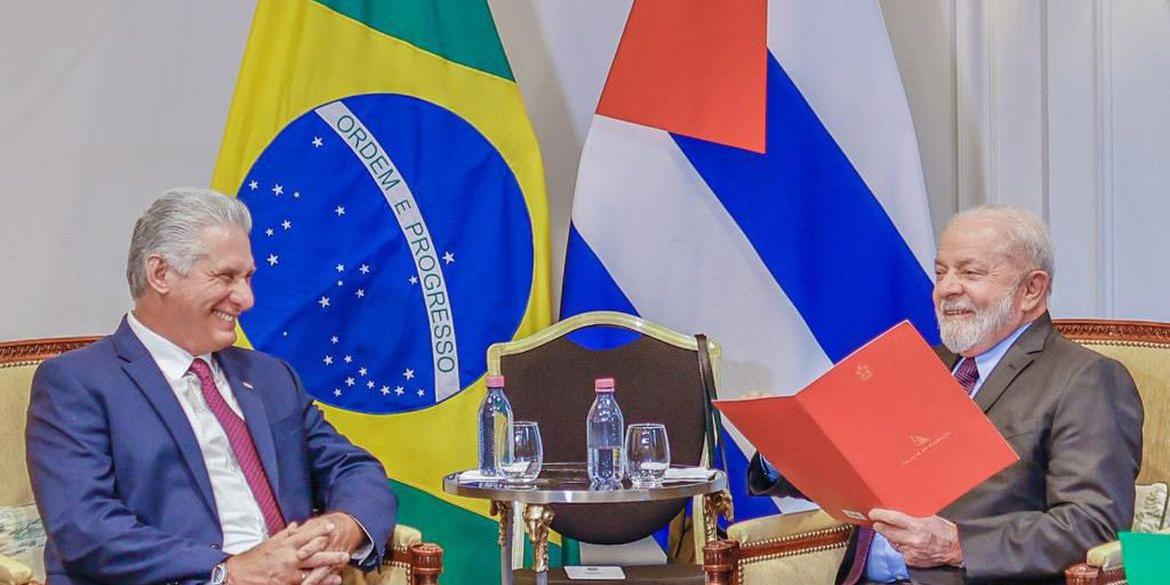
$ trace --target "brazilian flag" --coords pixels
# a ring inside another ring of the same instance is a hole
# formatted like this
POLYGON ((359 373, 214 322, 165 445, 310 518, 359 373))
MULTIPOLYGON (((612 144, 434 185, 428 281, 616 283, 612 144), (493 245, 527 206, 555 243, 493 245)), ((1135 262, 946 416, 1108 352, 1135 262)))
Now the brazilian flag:
POLYGON ((489 517, 486 502, 448 496, 440 489, 443 474, 476 466, 477 409, 483 396, 487 345, 528 335, 550 324, 548 225, 543 171, 536 140, 485 0, 260 0, 254 16, 212 182, 215 189, 238 196, 253 213, 252 250, 258 266, 253 283, 257 305, 240 319, 243 343, 288 360, 339 431, 381 458, 400 498, 399 520, 422 529, 425 538, 446 548, 444 583, 486 583, 498 580, 497 523, 489 517))

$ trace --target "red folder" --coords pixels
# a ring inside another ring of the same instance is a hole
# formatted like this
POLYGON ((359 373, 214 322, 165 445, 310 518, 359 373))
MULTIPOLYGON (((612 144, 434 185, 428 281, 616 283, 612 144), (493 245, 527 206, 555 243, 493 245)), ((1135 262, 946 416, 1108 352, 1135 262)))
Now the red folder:
POLYGON ((914 516, 931 516, 991 476, 1019 460, 1017 455, 909 322, 902 322, 850 355, 795 395, 714 401, 717 407, 784 477, 839 521, 868 525, 867 514, 873 508, 895 509, 914 516))

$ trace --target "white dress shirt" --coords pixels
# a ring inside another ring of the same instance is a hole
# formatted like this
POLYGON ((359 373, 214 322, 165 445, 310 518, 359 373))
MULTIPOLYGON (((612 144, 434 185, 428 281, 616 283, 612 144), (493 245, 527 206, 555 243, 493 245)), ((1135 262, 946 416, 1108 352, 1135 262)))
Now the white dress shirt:
MULTIPOLYGON (((207 469, 223 535, 222 550, 230 554, 238 554, 252 548, 268 537, 267 529, 261 510, 235 458, 223 428, 204 400, 199 380, 188 368, 196 357, 148 328, 129 311, 127 321, 132 331, 143 344, 160 369, 179 402, 193 430, 207 469)), ((217 390, 236 414, 244 418, 233 391, 217 362, 209 353, 198 357, 205 359, 210 365, 217 390)))

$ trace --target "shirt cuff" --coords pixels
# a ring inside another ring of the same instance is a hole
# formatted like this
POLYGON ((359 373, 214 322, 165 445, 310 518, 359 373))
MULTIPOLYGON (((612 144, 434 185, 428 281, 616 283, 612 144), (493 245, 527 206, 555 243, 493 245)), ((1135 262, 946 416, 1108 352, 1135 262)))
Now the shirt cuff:
POLYGON ((362 531, 364 535, 364 539, 357 549, 351 555, 351 560, 359 566, 365 566, 369 564, 374 560, 370 557, 376 556, 376 548, 368 531, 355 517, 354 520, 362 531))

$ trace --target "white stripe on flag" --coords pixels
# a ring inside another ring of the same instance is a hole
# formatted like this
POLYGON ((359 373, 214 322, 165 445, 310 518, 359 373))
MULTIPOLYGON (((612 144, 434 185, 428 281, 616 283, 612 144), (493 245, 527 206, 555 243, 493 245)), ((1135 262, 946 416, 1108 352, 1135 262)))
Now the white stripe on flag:
POLYGON ((933 273, 934 244, 929 210, 912 118, 880 7, 875 0, 787 0, 768 4, 768 46, 775 57, 888 214, 928 275, 933 273))
MULTIPOLYGON (((748 240, 666 132, 601 116, 595 116, 579 168, 577 193, 589 193, 589 199, 573 206, 573 224, 641 315, 683 331, 705 332, 722 344, 725 352, 719 391, 722 397, 741 397, 750 394, 792 394, 829 368, 830 363, 798 312, 761 260, 748 240)), ((750 454, 750 444, 735 430, 735 441, 750 454)))

